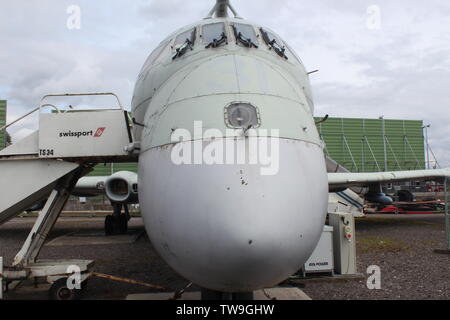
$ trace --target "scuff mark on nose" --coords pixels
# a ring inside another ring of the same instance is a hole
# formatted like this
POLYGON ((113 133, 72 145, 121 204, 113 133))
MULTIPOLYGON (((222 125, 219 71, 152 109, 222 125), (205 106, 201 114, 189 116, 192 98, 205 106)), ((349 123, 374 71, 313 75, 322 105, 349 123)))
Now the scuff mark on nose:
POLYGON ((164 243, 163 246, 164 250, 165 250, 171 255, 174 257, 176 257, 175 253, 173 252, 172 251, 167 243, 164 243))

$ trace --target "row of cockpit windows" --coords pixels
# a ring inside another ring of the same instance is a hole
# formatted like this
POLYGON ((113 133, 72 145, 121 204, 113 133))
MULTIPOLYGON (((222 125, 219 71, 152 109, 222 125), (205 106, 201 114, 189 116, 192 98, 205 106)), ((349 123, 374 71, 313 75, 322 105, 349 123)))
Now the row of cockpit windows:
MULTIPOLYGON (((172 61, 184 55, 189 51, 194 50, 194 46, 200 41, 207 49, 212 48, 216 48, 228 44, 230 37, 229 32, 226 31, 226 24, 221 22, 204 25, 200 27, 201 31, 200 40, 197 40, 197 27, 188 30, 176 36, 172 44, 172 39, 163 42, 151 54, 144 65, 144 70, 150 66, 165 59, 170 54, 172 54, 172 61)), ((260 43, 259 38, 262 38, 263 42, 275 53, 281 58, 288 60, 291 58, 299 60, 289 48, 285 46, 284 42, 271 32, 263 28, 256 30, 252 25, 241 23, 232 23, 231 28, 236 44, 250 48, 259 48, 260 43)))

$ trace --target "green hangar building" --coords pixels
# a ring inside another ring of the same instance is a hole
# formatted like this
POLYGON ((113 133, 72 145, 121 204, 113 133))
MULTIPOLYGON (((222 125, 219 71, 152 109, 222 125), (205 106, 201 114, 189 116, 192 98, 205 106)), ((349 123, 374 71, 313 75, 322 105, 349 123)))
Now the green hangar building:
POLYGON ((425 169, 425 145, 423 121, 407 120, 367 119, 337 118, 330 118, 324 122, 317 125, 319 133, 326 144, 326 154, 340 164, 352 172, 369 172, 411 170, 425 169))

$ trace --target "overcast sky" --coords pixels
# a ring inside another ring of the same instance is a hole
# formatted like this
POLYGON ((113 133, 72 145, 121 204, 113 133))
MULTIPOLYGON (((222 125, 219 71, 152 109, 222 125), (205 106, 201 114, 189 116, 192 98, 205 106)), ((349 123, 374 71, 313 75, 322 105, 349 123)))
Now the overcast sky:
MULTIPOLYGON (((243 18, 266 25, 279 33, 297 52, 308 70, 321 69, 311 77, 316 106, 316 116, 379 118, 423 120, 432 126, 429 132, 431 145, 442 165, 450 167, 450 1, 446 0, 338 0, 231 0, 233 4, 243 18)), ((8 99, 8 119, 12 120, 37 105, 44 94, 59 92, 113 91, 119 94, 124 105, 130 105, 135 80, 144 61, 154 47, 170 33, 183 26, 202 19, 212 7, 214 0, 94 0, 16 0, 0 2, 0 99, 8 99), (80 29, 74 24, 72 4, 81 11, 80 29)), ((33 118, 12 130, 17 139, 33 131, 33 118)), ((111 105, 114 100, 102 100, 111 105)))

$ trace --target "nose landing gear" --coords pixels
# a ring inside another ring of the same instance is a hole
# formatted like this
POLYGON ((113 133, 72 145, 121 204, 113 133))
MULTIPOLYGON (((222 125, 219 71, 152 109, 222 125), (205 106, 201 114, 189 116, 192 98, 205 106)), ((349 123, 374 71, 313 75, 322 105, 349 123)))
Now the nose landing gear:
POLYGON ((129 212, 128 205, 119 203, 113 203, 114 213, 106 217, 105 222, 105 233, 107 236, 116 235, 122 235, 127 233, 128 229, 128 222, 131 218, 129 212), (124 213, 122 213, 122 205, 124 208, 124 213))
POLYGON ((225 301, 253 301, 254 299, 254 294, 253 292, 231 293, 226 293, 202 288, 201 293, 201 300, 225 301))

